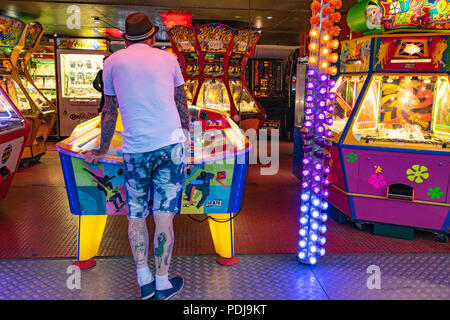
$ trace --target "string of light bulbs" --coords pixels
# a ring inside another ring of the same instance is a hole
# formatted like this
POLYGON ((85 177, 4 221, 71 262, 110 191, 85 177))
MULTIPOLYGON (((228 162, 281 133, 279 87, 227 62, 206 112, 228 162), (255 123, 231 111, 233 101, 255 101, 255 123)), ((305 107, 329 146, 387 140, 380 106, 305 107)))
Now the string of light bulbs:
POLYGON ((331 147, 331 142, 326 139, 332 137, 334 133, 327 127, 333 124, 332 114, 334 110, 332 102, 335 98, 335 93, 330 91, 336 84, 335 80, 329 77, 337 74, 337 68, 333 64, 337 62, 339 58, 338 54, 334 52, 339 46, 339 39, 332 39, 340 34, 340 27, 333 25, 341 20, 340 13, 334 11, 341 8, 342 0, 314 0, 311 4, 312 15, 311 19, 310 40, 308 47, 309 51, 305 101, 305 115, 303 141, 304 157, 302 161, 303 166, 301 174, 302 178, 301 187, 302 187, 299 224, 299 250, 297 256, 299 262, 307 264, 317 264, 317 256, 324 256, 326 239, 325 235, 327 230, 325 223, 328 218, 327 212, 328 204, 326 200, 330 192, 326 189, 330 182, 327 176, 330 172, 329 164, 331 157, 328 151, 331 147))

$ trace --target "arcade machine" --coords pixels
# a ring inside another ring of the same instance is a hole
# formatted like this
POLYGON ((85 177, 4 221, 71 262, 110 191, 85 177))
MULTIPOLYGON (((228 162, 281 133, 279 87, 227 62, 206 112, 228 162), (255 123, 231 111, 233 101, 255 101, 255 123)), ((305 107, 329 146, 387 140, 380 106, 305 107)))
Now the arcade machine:
POLYGON ((362 1, 348 12, 348 24, 353 31, 372 35, 342 42, 340 76, 333 90, 336 94, 334 105, 333 123, 330 127, 333 133, 331 153, 333 161, 330 178, 331 185, 329 199, 333 212, 361 225, 372 222, 375 234, 409 239, 413 239, 414 229, 428 230, 437 233, 439 241, 446 242, 450 228, 450 116, 450 54, 448 46, 450 39, 450 7, 447 1, 416 1, 415 6, 405 6, 406 1, 393 2, 381 0, 377 3, 370 1, 362 1))
POLYGON ((182 26, 175 26, 168 31, 173 51, 178 55, 188 89, 188 98, 191 98, 191 103, 198 106, 209 108, 226 113, 244 130, 251 128, 256 130, 262 127, 265 119, 265 112, 254 98, 249 89, 244 74, 245 67, 250 57, 254 52, 260 34, 258 30, 246 27, 234 30, 226 25, 218 24, 208 24, 193 28, 182 26))
POLYGON ((88 120, 98 116, 98 107, 100 102, 101 94, 93 88, 93 82, 99 70, 103 69, 103 59, 108 53, 108 45, 106 40, 100 39, 57 39, 57 51, 56 49, 57 61, 58 103, 59 111, 59 123, 58 132, 59 136, 68 137, 76 126, 88 120))
MULTIPOLYGON (((18 168, 20 157, 24 147, 25 140, 29 133, 30 129, 27 122, 1 87, 0 88, 0 153, 1 157, 0 172, 0 199, 5 197, 11 183, 14 175, 18 168)), ((7 40, 8 33, 6 35, 2 29, 0 35, 1 42, 7 40)))
POLYGON ((56 68, 55 63, 54 44, 48 39, 43 40, 44 36, 35 51, 31 52, 31 58, 28 67, 29 73, 31 76, 36 87, 50 100, 53 105, 57 105, 56 80, 56 73, 55 75, 56 68))
POLYGON ((286 137, 288 141, 293 141, 294 133, 295 104, 296 100, 297 80, 297 64, 299 57, 299 49, 297 49, 292 52, 288 58, 286 69, 287 96, 288 102, 288 109, 286 113, 285 119, 286 129, 286 137))
MULTIPOLYGON (((234 227, 233 218, 240 211, 248 161, 248 155, 251 145, 239 128, 226 113, 221 113, 212 109, 190 106, 194 136, 194 151, 187 156, 187 171, 188 175, 179 209, 182 214, 200 214, 207 215, 215 249, 219 256, 217 262, 226 266, 238 263, 234 250, 234 227)), ((122 122, 119 114, 114 136, 107 156, 96 165, 88 164, 82 160, 82 151, 98 148, 101 132, 99 116, 76 127, 69 138, 57 144, 56 147, 59 152, 65 180, 71 212, 79 217, 78 251, 77 264, 83 268, 92 267, 96 263, 91 259, 97 254, 108 215, 128 214, 124 184, 122 162, 122 122)))
MULTIPOLYGON (((29 66, 32 55, 38 48, 44 31, 39 22, 33 22, 28 25, 24 48, 23 48, 17 64, 18 71, 21 78, 22 84, 27 90, 28 94, 39 109, 42 115, 40 125, 36 135, 38 140, 45 142, 55 125, 57 116, 56 108, 55 104, 50 101, 35 84, 28 68, 29 66)), ((31 159, 35 158, 39 159, 41 155, 32 154, 32 148, 26 148, 22 156, 22 162, 24 164, 31 159)))
POLYGON ((307 56, 302 56, 297 58, 296 65, 296 83, 294 107, 293 132, 294 145, 293 154, 293 173, 298 179, 302 179, 301 173, 302 165, 302 161, 304 154, 303 150, 303 146, 302 129, 305 116, 304 109, 305 111, 305 96, 307 92, 306 87, 307 73, 308 65, 307 56))
POLYGON ((22 59, 20 56, 23 51, 31 47, 30 43, 34 41, 37 34, 32 27, 28 32, 30 26, 17 19, 6 16, 0 16, 0 27, 8 37, 1 43, 2 65, 0 72, 0 84, 4 90, 25 118, 30 128, 29 134, 25 141, 25 147, 22 156, 24 165, 28 165, 29 161, 39 160, 40 156, 45 153, 46 149, 44 140, 37 135, 43 118, 43 114, 31 97, 25 86, 23 85, 20 73, 20 62, 22 59))
POLYGON ((251 59, 250 73, 251 73, 250 87, 253 94, 259 103, 263 106, 267 116, 263 127, 267 130, 269 137, 273 134, 272 129, 277 129, 279 134, 284 134, 285 124, 285 117, 288 106, 288 102, 283 83, 284 79, 284 59, 259 59, 251 59))

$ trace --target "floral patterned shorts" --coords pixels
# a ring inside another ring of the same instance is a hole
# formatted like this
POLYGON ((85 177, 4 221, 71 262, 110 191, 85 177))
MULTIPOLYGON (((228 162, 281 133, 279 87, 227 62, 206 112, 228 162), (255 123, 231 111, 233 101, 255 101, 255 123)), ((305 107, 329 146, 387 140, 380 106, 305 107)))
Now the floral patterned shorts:
POLYGON ((124 170, 125 186, 129 211, 128 218, 145 218, 149 213, 149 202, 151 189, 153 189, 153 211, 179 213, 180 198, 185 180, 185 175, 186 169, 184 147, 182 143, 167 146, 150 152, 142 153, 124 153, 124 170))

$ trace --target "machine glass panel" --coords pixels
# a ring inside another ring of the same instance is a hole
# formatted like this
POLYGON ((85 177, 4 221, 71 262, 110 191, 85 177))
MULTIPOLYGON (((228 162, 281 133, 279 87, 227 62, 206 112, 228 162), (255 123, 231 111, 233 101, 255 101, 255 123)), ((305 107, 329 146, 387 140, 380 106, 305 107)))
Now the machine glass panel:
POLYGON ((415 143, 446 147, 450 137, 449 132, 450 123, 448 102, 449 90, 448 76, 409 75, 385 76, 375 76, 364 99, 363 105, 357 116, 353 129, 354 137, 363 142, 370 142, 381 143, 386 142, 415 143))
POLYGON ((93 88, 92 84, 98 72, 102 67, 104 55, 70 54, 61 54, 61 76, 63 81, 62 94, 61 92, 63 98, 100 98, 101 94, 93 88))
POLYGON ((16 111, 10 102, 7 98, 4 92, 0 88, 0 134, 2 135, 8 132, 24 128, 24 121, 22 121, 22 117, 16 111))
POLYGON ((230 89, 238 112, 243 113, 258 113, 259 111, 252 96, 251 96, 249 92, 240 80, 230 80, 230 89))
POLYGON ((200 87, 199 95, 197 101, 197 105, 200 107, 204 107, 214 109, 223 112, 230 113, 230 103, 229 98, 226 87, 223 81, 216 79, 210 80, 205 80, 201 88, 200 87))
POLYGON ((333 140, 338 141, 341 134, 347 123, 367 77, 366 75, 356 76, 341 76, 338 80, 333 90, 332 91, 336 93, 336 98, 333 102, 334 106, 334 113, 332 114, 333 122, 330 128, 333 133, 333 140))

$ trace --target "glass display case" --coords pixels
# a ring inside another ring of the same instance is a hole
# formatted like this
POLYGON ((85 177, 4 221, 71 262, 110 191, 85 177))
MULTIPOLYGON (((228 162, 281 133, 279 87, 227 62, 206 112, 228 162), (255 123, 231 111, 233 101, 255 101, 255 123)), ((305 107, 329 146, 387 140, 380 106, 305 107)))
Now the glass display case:
POLYGON ((187 79, 185 82, 186 97, 188 102, 188 103, 192 103, 194 99, 195 95, 196 92, 198 87, 199 81, 198 79, 187 79))
POLYGON ((240 113, 258 113, 259 111, 255 103, 255 101, 247 89, 240 80, 230 80, 229 83, 232 97, 233 97, 236 108, 240 113))
POLYGON ((339 77, 332 91, 336 93, 336 98, 333 102, 334 107, 334 111, 332 114, 333 123, 330 127, 333 133, 333 138, 336 142, 344 129, 348 121, 357 99, 362 89, 367 76, 368 75, 353 75, 351 76, 343 76, 339 77))
POLYGON ((61 70, 62 90, 61 94, 63 98, 100 98, 101 94, 96 90, 94 89, 92 84, 99 70, 102 69, 104 55, 80 54, 61 54, 61 70))
POLYGON ((223 81, 219 79, 207 79, 201 86, 197 100, 197 105, 200 107, 205 107, 209 108, 223 112, 230 113, 230 103, 229 98, 226 87, 223 81))
POLYGON ((4 91, 0 89, 0 135, 6 134, 6 133, 21 129, 25 127, 25 123, 22 118, 13 107, 10 102, 5 95, 4 91))
POLYGON ((390 142, 415 143, 442 146, 450 141, 450 118, 449 113, 450 109, 448 101, 449 93, 449 81, 447 76, 423 75, 381 75, 373 77, 353 125, 353 133, 356 139, 365 142, 370 142, 377 144, 390 142))
MULTIPOLYGON (((26 88, 28 93, 33 101, 41 111, 45 112, 46 111, 54 110, 54 108, 43 96, 26 78, 22 78, 22 85, 26 88)), ((54 93, 55 95, 56 93, 56 89, 54 93)), ((49 98, 51 97, 50 95, 49 98)))
POLYGON ((42 60, 32 59, 29 64, 29 68, 30 74, 35 84, 40 91, 45 94, 47 98, 55 104, 57 99, 56 88, 55 61, 42 60))

